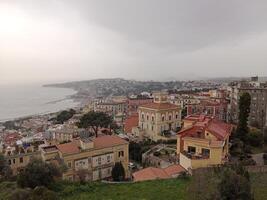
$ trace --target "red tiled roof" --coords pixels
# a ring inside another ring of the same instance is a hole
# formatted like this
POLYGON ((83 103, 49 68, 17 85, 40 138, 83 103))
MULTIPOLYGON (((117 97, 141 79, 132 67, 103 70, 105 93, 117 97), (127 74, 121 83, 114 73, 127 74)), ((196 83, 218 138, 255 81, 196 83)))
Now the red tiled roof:
POLYGON ((149 167, 144 169, 143 169, 134 173, 133 172, 134 181, 144 181, 149 180, 162 179, 166 179, 170 178, 168 174, 162 169, 153 167, 149 167))
POLYGON ((124 129, 126 133, 131 133, 133 127, 139 126, 138 125, 138 119, 139 121, 138 113, 137 115, 133 115, 127 118, 125 121, 124 129))
POLYGON ((180 165, 172 165, 168 167, 163 170, 170 176, 173 176, 185 171, 187 171, 180 165))
POLYGON ((232 129, 232 125, 223 122, 215 119, 201 116, 190 116, 186 118, 185 119, 185 120, 194 121, 193 126, 189 128, 182 130, 177 134, 180 134, 182 136, 187 136, 192 137, 197 136, 198 133, 202 133, 200 134, 201 138, 203 136, 202 134, 205 130, 208 131, 216 137, 217 139, 222 140, 223 140, 228 137, 231 133, 232 129))
POLYGON ((79 153, 80 151, 78 145, 77 146, 76 142, 71 142, 69 143, 61 144, 57 145, 57 147, 62 154, 72 154, 79 153))
POLYGON ((142 108, 156 109, 158 110, 173 109, 175 109, 180 108, 178 106, 170 103, 156 103, 152 102, 154 103, 145 104, 139 107, 142 108))
POLYGON ((208 124, 207 131, 208 131, 215 135, 216 137, 220 139, 224 139, 230 135, 232 130, 232 126, 229 124, 227 124, 223 122, 213 120, 209 125, 208 124))
POLYGON ((152 180, 159 179, 166 179, 171 178, 176 175, 177 175, 183 171, 185 171, 185 169, 179 165, 173 165, 166 168, 162 169, 161 168, 149 167, 138 171, 132 174, 135 182, 140 181, 152 180))
POLYGON ((128 144, 129 143, 125 140, 120 138, 120 137, 113 135, 106 135, 104 136, 100 136, 94 139, 93 140, 94 144, 94 148, 103 148, 112 147, 118 145, 128 144))

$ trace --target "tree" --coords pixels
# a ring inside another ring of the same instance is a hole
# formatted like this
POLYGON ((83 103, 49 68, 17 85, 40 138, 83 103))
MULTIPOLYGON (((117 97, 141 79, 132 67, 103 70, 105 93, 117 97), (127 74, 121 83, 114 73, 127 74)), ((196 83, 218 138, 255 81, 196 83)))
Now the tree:
POLYGON ((112 175, 113 181, 123 181, 125 178, 125 171, 123 166, 121 162, 116 162, 115 165, 112 170, 112 175))
POLYGON ((218 189, 220 198, 218 199, 225 200, 252 200, 251 188, 249 180, 246 176, 245 174, 238 173, 234 170, 230 168, 225 168, 227 169, 223 169, 223 171, 221 175, 221 179, 218 185, 218 189))
POLYGON ((0 154, 0 178, 1 176, 4 180, 8 180, 12 175, 12 171, 5 158, 4 155, 0 154))
POLYGON ((79 128, 92 128, 96 137, 98 136, 98 129, 101 128, 107 128, 111 125, 113 121, 111 117, 105 113, 101 112, 94 112, 92 111, 82 116, 79 123, 77 124, 79 128))
POLYGON ((250 110, 251 98, 249 93, 244 93, 240 96, 239 105, 239 119, 236 131, 236 136, 241 139, 241 140, 245 142, 247 139, 247 135, 249 131, 248 124, 248 119, 250 112, 250 110))
POLYGON ((55 119, 55 123, 62 124, 66 121, 67 121, 73 117, 73 116, 76 112, 75 110, 71 109, 68 111, 66 110, 59 113, 55 119))
POLYGON ((60 171, 56 166, 52 164, 46 163, 39 159, 32 159, 23 171, 18 175, 17 180, 18 185, 22 187, 27 187, 34 188, 37 186, 48 186, 52 183, 54 182, 54 178, 56 177, 60 177, 61 176, 61 172, 60 171))

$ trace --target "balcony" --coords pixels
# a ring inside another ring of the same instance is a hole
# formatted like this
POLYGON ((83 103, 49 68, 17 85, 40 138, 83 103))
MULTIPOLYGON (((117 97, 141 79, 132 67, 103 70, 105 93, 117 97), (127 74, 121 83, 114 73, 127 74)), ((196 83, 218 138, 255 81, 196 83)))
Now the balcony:
POLYGON ((184 154, 183 155, 190 159, 195 160, 205 159, 209 159, 209 155, 198 154, 190 152, 184 151, 180 153, 184 154))
POLYGON ((198 155, 194 154, 184 151, 185 152, 181 152, 179 157, 180 161, 180 165, 186 169, 187 170, 193 169, 206 167, 210 166, 210 160, 211 160, 208 156, 202 155, 198 155))

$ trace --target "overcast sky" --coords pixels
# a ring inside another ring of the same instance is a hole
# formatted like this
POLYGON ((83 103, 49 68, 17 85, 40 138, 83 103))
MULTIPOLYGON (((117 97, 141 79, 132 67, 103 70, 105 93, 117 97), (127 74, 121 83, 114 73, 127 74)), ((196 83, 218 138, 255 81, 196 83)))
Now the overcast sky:
POLYGON ((156 80, 177 79, 191 79, 205 77, 250 76, 254 75, 267 76, 267 0, 261 0, 123 0, 0 0, 0 84, 27 82, 54 82, 100 78, 122 77, 128 79, 156 80))

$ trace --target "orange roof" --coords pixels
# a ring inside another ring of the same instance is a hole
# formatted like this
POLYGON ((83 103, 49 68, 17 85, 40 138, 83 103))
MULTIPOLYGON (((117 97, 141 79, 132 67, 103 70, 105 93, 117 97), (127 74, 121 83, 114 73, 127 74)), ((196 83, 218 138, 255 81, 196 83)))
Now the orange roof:
POLYGON ((156 103, 152 102, 154 103, 145 104, 138 107, 142 108, 155 109, 160 110, 171 109, 175 109, 179 108, 179 106, 169 103, 156 103))
POLYGON ((161 179, 165 179, 170 178, 168 174, 162 169, 153 167, 149 167, 144 169, 143 169, 134 173, 133 172, 134 181, 143 181, 150 180, 161 179))
POLYGON ((173 176, 185 171, 187 171, 180 165, 172 165, 168 167, 163 170, 170 176, 173 176))
POLYGON ((162 169, 161 168, 149 167, 138 171, 134 173, 133 174, 134 181, 142 181, 160 179, 166 179, 171 178, 175 175, 177 175, 183 171, 185 171, 185 169, 179 165, 173 165, 166 168, 162 169))
POLYGON ((61 153, 66 154, 72 154, 79 153, 80 151, 78 145, 77 146, 76 142, 72 142, 68 143, 62 144, 57 145, 57 147, 61 153))
POLYGON ((126 133, 131 133, 133 127, 137 127, 138 125, 138 119, 139 121, 138 113, 137 115, 133 115, 129 117, 125 120, 125 124, 124 129, 126 133))
POLYGON ((227 124, 223 122, 213 120, 208 126, 207 130, 213 134, 218 138, 220 139, 224 139, 231 134, 232 128, 233 127, 229 124, 227 124))
POLYGON ((192 137, 196 136, 203 137, 203 135, 202 135, 204 131, 208 131, 216 137, 217 139, 222 140, 223 140, 228 137, 231 133, 232 129, 232 125, 223 122, 212 118, 207 117, 203 117, 202 115, 198 116, 189 116, 184 119, 191 121, 193 121, 194 122, 192 126, 192 127, 182 130, 177 134, 180 134, 182 136, 187 136, 192 137))
POLYGON ((100 136, 94 139, 93 140, 94 144, 94 148, 103 148, 112 147, 118 145, 128 144, 129 143, 125 140, 120 138, 120 137, 113 135, 106 135, 104 136, 100 136))

